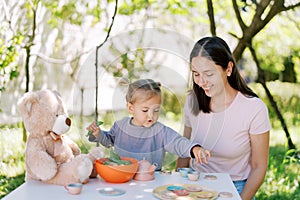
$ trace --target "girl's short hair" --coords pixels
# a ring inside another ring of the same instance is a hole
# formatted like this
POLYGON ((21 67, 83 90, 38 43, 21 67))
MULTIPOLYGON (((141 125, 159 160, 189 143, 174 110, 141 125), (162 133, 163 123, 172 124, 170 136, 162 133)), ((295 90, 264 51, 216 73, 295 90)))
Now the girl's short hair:
POLYGON ((138 99, 136 98, 140 97, 144 99, 148 99, 154 96, 154 95, 161 96, 161 88, 160 90, 161 84, 158 82, 156 82, 151 79, 140 79, 136 81, 129 84, 128 89, 126 96, 126 101, 129 103, 133 103, 138 99), (143 97, 142 97, 138 94, 142 94, 139 92, 143 92, 143 97))

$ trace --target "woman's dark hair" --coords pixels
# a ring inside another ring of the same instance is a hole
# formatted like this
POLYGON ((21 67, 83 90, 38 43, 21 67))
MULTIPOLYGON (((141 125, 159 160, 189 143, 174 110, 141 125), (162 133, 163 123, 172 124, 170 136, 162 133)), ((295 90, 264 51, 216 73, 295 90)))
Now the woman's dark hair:
MULTIPOLYGON (((199 40, 194 46, 190 54, 190 61, 191 63, 193 58, 199 56, 204 57, 212 61, 217 65, 221 66, 225 71, 230 61, 233 63, 232 71, 231 75, 227 77, 228 83, 229 81, 230 86, 239 91, 245 95, 251 97, 258 97, 247 85, 245 81, 241 76, 238 70, 232 54, 229 47, 225 41, 217 36, 211 37, 205 37, 199 40)), ((193 79, 192 93, 190 94, 195 98, 191 98, 192 111, 196 116, 201 110, 205 113, 211 112, 210 106, 210 102, 211 98, 206 95, 203 89, 196 84, 193 79)))

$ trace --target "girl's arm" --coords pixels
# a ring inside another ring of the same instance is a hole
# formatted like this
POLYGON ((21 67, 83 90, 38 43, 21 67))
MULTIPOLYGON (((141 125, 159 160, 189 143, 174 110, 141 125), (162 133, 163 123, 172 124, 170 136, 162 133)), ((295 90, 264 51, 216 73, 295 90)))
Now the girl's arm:
POLYGON ((89 136, 88 140, 91 142, 100 142, 103 146, 108 147, 113 146, 114 142, 114 138, 112 132, 113 134, 114 128, 116 126, 113 126, 109 132, 101 130, 99 126, 97 126, 96 122, 94 122, 88 126, 87 129, 88 131, 92 131, 93 133, 89 136))
POLYGON ((90 135, 89 134, 88 140, 91 142, 99 142, 99 139, 98 138, 101 130, 100 127, 97 126, 96 122, 92 122, 86 129, 89 131, 90 131, 94 132, 90 135))
MULTIPOLYGON (((190 158, 178 158, 176 162, 176 171, 177 169, 178 168, 189 167, 190 158)), ((191 127, 186 126, 185 125, 184 130, 183 136, 189 139, 190 139, 191 135, 192 129, 191 127)))
POLYGON ((254 135, 250 134, 251 148, 251 171, 245 186, 241 194, 241 196, 242 200, 248 200, 252 199, 264 180, 265 176, 268 166, 269 143, 269 131, 262 134, 254 135))

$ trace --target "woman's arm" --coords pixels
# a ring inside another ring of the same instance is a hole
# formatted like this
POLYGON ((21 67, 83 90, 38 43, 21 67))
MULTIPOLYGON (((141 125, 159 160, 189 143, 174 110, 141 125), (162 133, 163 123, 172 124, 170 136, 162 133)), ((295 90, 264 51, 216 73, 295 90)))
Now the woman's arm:
MULTIPOLYGON (((177 169, 177 168, 188 167, 189 167, 190 158, 178 158, 176 162, 176 171, 177 169)), ((183 136, 189 139, 190 139, 192 130, 192 128, 190 127, 185 126, 184 129, 184 131, 183 136)))
POLYGON ((244 200, 248 200, 252 199, 257 191, 260 187, 264 180, 265 176, 268 166, 269 143, 269 131, 267 132, 262 134, 254 135, 250 134, 251 148, 251 171, 245 186, 241 194, 241 198, 244 200))

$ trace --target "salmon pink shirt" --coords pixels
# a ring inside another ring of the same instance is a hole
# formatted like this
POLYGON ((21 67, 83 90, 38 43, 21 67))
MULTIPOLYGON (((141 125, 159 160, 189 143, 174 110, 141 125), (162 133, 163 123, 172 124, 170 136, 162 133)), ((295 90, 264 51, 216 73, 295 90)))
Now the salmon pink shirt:
POLYGON ((211 157, 208 164, 204 164, 200 166, 200 171, 210 173, 229 173, 233 181, 234 180, 243 180, 248 178, 251 168, 250 162, 251 154, 250 134, 262 134, 270 130, 271 127, 268 115, 268 111, 266 106, 261 99, 254 97, 247 97, 239 92, 229 107, 224 111, 216 113, 206 113, 200 112, 196 117, 191 110, 191 96, 189 95, 185 104, 184 110, 185 116, 185 125, 192 128, 191 140, 200 144, 206 149, 211 150, 211 157))

